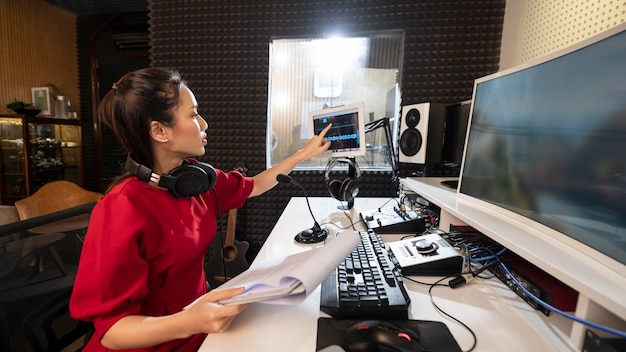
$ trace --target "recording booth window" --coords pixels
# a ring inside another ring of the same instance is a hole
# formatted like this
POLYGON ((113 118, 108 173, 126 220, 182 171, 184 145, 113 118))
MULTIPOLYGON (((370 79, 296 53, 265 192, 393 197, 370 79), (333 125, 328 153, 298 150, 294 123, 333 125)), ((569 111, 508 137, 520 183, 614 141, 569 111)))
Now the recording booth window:
MULTIPOLYGON (((393 171, 395 158, 392 146, 396 143, 400 110, 400 84, 404 39, 404 32, 398 30, 350 34, 333 37, 290 37, 270 38, 267 156, 266 166, 270 168, 291 155, 305 144, 310 136, 308 116, 309 112, 326 108, 363 102, 367 135, 365 135, 366 154, 355 158, 361 170, 393 171), (377 128, 386 124, 387 128, 377 128)), ((328 163, 327 158, 313 158, 300 164, 295 170, 324 170, 328 163)))

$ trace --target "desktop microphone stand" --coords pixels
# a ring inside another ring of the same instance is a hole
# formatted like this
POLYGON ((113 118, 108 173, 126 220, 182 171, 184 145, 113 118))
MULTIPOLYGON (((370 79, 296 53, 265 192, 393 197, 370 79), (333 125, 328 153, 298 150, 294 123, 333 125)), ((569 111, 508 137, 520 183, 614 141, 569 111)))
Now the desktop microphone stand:
POLYGON ((309 229, 304 230, 298 233, 294 238, 296 242, 303 243, 316 243, 324 241, 328 235, 328 230, 322 229, 318 222, 314 220, 315 222, 313 227, 309 229))

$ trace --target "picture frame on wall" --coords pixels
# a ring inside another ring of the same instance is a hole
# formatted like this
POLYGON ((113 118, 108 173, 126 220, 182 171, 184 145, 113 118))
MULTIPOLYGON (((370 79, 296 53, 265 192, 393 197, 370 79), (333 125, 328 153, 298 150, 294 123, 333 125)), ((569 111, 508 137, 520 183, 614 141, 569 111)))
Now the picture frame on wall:
POLYGON ((37 109, 41 110, 41 115, 52 115, 52 103, 51 98, 50 91, 49 87, 31 87, 32 97, 32 103, 37 109))

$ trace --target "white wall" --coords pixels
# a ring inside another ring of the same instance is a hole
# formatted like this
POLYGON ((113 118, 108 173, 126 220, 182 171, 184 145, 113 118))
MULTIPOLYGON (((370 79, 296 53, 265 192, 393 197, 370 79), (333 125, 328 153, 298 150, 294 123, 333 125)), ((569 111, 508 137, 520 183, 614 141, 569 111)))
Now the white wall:
POLYGON ((626 21, 626 1, 620 0, 507 0, 501 49, 500 70, 512 67, 532 59, 544 56, 550 53, 568 46, 620 24, 626 21))

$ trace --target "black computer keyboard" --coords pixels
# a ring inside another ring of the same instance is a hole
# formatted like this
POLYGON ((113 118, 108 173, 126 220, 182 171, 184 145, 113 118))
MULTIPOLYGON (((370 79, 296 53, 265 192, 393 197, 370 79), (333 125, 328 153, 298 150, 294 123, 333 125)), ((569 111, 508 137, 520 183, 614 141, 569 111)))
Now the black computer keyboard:
POLYGON ((337 319, 350 318, 376 318, 407 319, 410 300, 406 291, 400 272, 395 269, 395 265, 392 259, 393 254, 386 250, 384 242, 379 235, 371 230, 358 232, 362 240, 352 252, 329 276, 321 285, 321 296, 320 309, 337 319))

